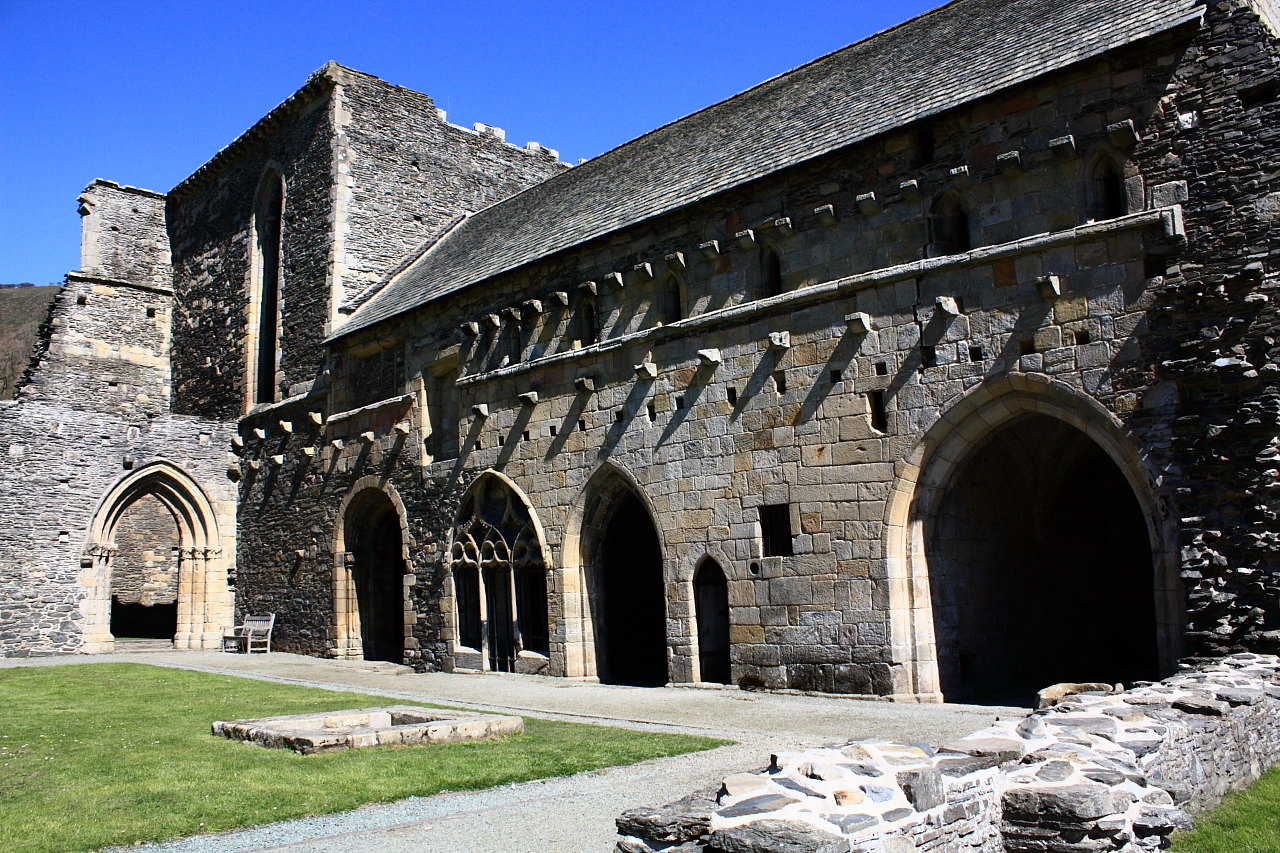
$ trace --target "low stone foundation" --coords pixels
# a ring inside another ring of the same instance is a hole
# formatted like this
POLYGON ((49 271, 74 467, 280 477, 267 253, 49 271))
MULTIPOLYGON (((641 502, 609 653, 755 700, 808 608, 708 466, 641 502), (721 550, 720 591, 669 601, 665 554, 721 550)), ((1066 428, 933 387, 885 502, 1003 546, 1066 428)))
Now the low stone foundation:
POLYGON ((336 750, 385 745, 406 745, 455 742, 484 739, 523 732, 523 718, 504 716, 460 716, 456 713, 412 706, 391 706, 380 708, 343 710, 321 714, 299 715, 212 723, 212 734, 271 748, 288 748, 306 754, 336 750))
POLYGON ((1191 828, 1193 815, 1215 806, 1226 791, 1245 786, 1280 761, 1280 658, 1240 653, 1225 659, 1184 664, 1180 675, 1115 694, 1089 693, 1068 696, 1056 705, 938 746, 870 741, 772 756, 769 768, 727 777, 719 788, 704 790, 662 808, 630 810, 618 818, 620 853, 777 853, 860 853, 1042 851, 1062 853, 1159 849, 1174 830, 1191 828))

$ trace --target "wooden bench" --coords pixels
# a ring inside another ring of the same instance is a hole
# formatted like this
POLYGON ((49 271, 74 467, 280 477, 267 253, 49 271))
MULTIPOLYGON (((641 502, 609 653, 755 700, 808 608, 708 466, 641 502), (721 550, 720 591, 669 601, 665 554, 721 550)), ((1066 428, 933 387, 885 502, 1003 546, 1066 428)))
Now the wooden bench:
POLYGON ((224 626, 222 636, 222 651, 235 651, 243 653, 251 653, 255 651, 269 653, 271 649, 271 636, 276 614, 272 613, 263 616, 247 615, 241 626, 224 626))

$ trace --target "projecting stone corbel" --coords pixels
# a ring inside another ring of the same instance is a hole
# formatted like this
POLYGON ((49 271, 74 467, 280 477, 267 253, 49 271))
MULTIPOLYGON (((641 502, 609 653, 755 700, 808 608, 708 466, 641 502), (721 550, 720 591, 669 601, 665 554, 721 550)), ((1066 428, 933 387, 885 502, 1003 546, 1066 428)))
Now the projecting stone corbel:
POLYGON ((1075 140, 1073 135, 1068 134, 1064 136, 1051 139, 1049 143, 1049 147, 1051 152, 1056 159, 1060 161, 1067 161, 1078 157, 1078 153, 1075 140))
POLYGON ((516 395, 521 405, 531 407, 536 406, 539 398, 538 392, 534 391, 530 391, 516 395))
POLYGON ((460 328, 467 337, 474 338, 478 337, 480 332, 480 328, 478 323, 474 321, 469 321, 462 324, 460 328))
POLYGON ((285 435, 292 435, 293 431, 293 422, 281 420, 279 423, 280 428, 285 435))
POLYGON ((243 475, 241 467, 239 463, 233 463, 228 466, 226 473, 228 479, 234 482, 239 481, 243 475))
POLYGON ((253 470, 260 470, 262 466, 261 461, 256 459, 251 459, 248 463, 250 468, 253 470))
POLYGON ((581 292, 586 292, 593 296, 597 295, 597 283, 594 281, 583 281, 577 285, 577 289, 581 292))
POLYGON ((486 419, 489 417, 489 409, 487 404, 481 403, 472 406, 472 412, 477 418, 486 419))
POLYGON ((340 438, 334 438, 330 443, 335 449, 340 451, 344 448, 345 444, 344 440, 340 438))
POLYGON ((309 412, 308 415, 309 419, 317 426, 323 426, 324 422, 324 418, 322 412, 309 412))
POLYGON ((255 428, 253 431, 256 437, 260 440, 265 440, 267 436, 265 429, 261 428, 255 428))
POLYGON ((962 313, 955 299, 949 296, 940 296, 935 299, 935 307, 944 314, 954 317, 958 316, 962 313))
POLYGON ((791 348, 791 340, 789 331, 781 331, 777 332, 772 332, 768 334, 768 346, 770 350, 779 351, 784 351, 791 348))
POLYGON ((244 440, 240 435, 236 435, 232 437, 231 442, 232 446, 238 450, 244 448, 245 444, 244 440))
POLYGON ((553 293, 554 299, 563 307, 568 307, 569 303, 569 296, 568 292, 558 291, 553 293))
POLYGON ((785 239, 793 237, 796 233, 793 227, 792 220, 788 217, 785 217, 774 220, 773 225, 781 237, 785 239))
POLYGON ((284 456, 282 455, 271 455, 269 458, 270 466, 277 468, 283 466, 284 460, 284 456))
POLYGON ((494 330, 500 329, 501 325, 501 319, 499 315, 493 313, 484 315, 484 322, 494 330))
POLYGON ((574 385, 576 392, 589 394, 596 392, 595 378, 590 376, 579 377, 574 380, 574 385))
POLYGON ((410 431, 410 423, 402 421, 395 424, 393 428, 396 433, 402 436, 407 436, 410 431))
POLYGON ((370 445, 376 441, 376 435, 371 431, 361 432, 359 437, 361 441, 370 445))
POLYGON ((918 202, 922 199, 922 195, 918 181, 914 179, 910 179, 899 184, 899 190, 904 200, 911 202, 918 202))
POLYGON ((721 256, 719 242, 715 240, 711 240, 699 244, 698 249, 707 260, 715 260, 721 256))
POLYGON ((685 257, 683 253, 677 251, 663 256, 669 270, 676 273, 683 273, 687 268, 685 257))
POLYGON ((654 277, 651 264, 645 262, 633 265, 633 273, 634 281, 638 284, 643 284, 651 281, 654 277))
POLYGON ((527 313, 538 315, 543 314, 543 305, 541 301, 536 299, 531 299, 525 301, 522 305, 523 310, 527 313))
POLYGON ((1003 153, 997 156, 996 161, 1002 173, 1006 175, 1014 175, 1024 172, 1024 167, 1020 151, 1015 150, 1003 153))
POLYGON ((950 169, 949 174, 952 181, 958 188, 967 188, 971 186, 973 182, 970 170, 968 165, 964 165, 950 169))
POLYGON ((720 364, 722 360, 721 351, 717 348, 698 350, 697 354, 703 367, 715 366, 720 364))
POLYGON ((822 227, 831 227, 837 224, 838 218, 834 206, 830 204, 813 209, 814 214, 822 227))
POLYGON ((1127 150, 1136 145, 1140 138, 1136 130, 1134 123, 1130 118, 1119 122, 1108 125, 1106 129, 1110 140, 1118 149, 1127 150))
POLYGON ((610 286, 616 289, 623 289, 625 286, 625 282, 622 273, 618 272, 609 272, 603 278, 605 283, 610 286))
POLYGON ((875 215, 881 211, 881 207, 874 192, 867 192, 856 196, 855 200, 861 212, 865 215, 875 215))
POLYGON ((864 312, 854 312, 845 316, 845 322, 849 331, 855 334, 865 334, 872 331, 872 322, 870 316, 864 312))
POLYGON ((316 451, 316 447, 303 447, 302 450, 303 455, 309 458, 314 458, 316 451))
POLYGON ((1048 300, 1054 299, 1061 296, 1061 289, 1060 280, 1057 275, 1047 275, 1037 278, 1035 283, 1038 295, 1042 298, 1048 300))
POLYGON ((658 372, 655 364, 647 361, 633 366, 638 377, 642 379, 655 379, 658 372))
POLYGON ((746 229, 736 233, 735 238, 741 248, 750 250, 756 248, 757 245, 754 233, 751 229, 746 229))
POLYGON ((507 317, 511 321, 518 324, 521 320, 521 314, 519 309, 515 307, 509 307, 502 310, 501 314, 507 317))

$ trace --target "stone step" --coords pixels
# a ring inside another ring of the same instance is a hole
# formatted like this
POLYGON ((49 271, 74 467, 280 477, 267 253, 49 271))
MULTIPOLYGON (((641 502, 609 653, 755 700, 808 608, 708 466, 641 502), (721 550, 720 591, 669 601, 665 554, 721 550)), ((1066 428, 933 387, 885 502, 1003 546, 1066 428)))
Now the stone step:
POLYGON ((172 640, 154 639, 115 639, 115 653, 170 651, 174 649, 172 640))

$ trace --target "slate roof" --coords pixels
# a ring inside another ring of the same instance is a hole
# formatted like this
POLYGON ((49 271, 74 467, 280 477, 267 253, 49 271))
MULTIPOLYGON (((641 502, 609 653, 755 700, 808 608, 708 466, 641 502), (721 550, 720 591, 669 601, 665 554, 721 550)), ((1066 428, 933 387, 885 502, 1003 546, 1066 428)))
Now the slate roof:
POLYGON ((707 197, 788 166, 816 157, 1029 79, 1185 23, 1202 8, 1198 0, 957 0, 830 54, 649 133, 470 216, 358 308, 334 339, 550 254, 707 197))

